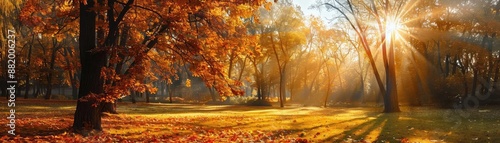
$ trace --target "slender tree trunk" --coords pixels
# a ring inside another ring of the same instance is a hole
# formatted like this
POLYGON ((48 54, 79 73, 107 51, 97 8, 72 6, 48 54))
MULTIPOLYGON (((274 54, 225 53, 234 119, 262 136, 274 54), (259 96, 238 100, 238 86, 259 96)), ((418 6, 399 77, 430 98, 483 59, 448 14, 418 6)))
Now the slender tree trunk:
POLYGON ((35 89, 33 95, 35 99, 36 98, 37 98, 40 93, 41 93, 41 89, 43 88, 39 81, 35 82, 38 83, 34 85, 36 85, 36 91, 35 89))
POLYGON ((445 77, 447 77, 451 74, 449 74, 450 68, 449 64, 450 66, 450 56, 448 53, 445 57, 445 77))
POLYGON ((150 100, 149 100, 151 93, 148 91, 145 92, 146 96, 145 94, 146 102, 146 103, 150 103, 150 100))
POLYGON ((101 122, 101 113, 99 110, 99 102, 94 98, 89 98, 89 94, 101 94, 105 92, 103 87, 104 81, 100 75, 101 68, 105 66, 106 62, 106 54, 103 52, 89 52, 96 48, 96 25, 96 12, 93 11, 95 1, 87 1, 86 5, 82 2, 80 2, 80 29, 79 44, 80 52, 81 74, 80 87, 76 109, 74 117, 73 129, 78 133, 87 134, 87 132, 93 130, 102 131, 101 122))
POLYGON ((256 83, 257 98, 258 100, 262 100, 263 99, 262 96, 262 81, 263 83, 261 76, 260 71, 259 73, 258 67, 255 60, 256 60, 255 58, 253 62, 252 60, 252 62, 254 69, 254 73, 255 71, 254 76, 256 81, 255 85, 256 83))
POLYGON ((174 86, 170 84, 168 85, 167 85, 169 97, 169 102, 172 103, 173 103, 172 99, 174 91, 173 92, 174 88, 171 86, 174 86))
POLYGON ((280 107, 284 107, 284 103, 286 102, 286 98, 284 97, 287 97, 283 94, 285 94, 285 90, 284 77, 285 79, 284 74, 284 68, 282 69, 283 71, 280 71, 280 76, 279 91, 279 95, 280 107))
MULTIPOLYGON (((331 86, 331 81, 330 74, 331 73, 327 72, 327 85, 326 89, 327 88, 324 99, 324 107, 327 107, 328 99, 328 98, 330 94, 331 86)), ((329 71, 328 69, 326 70, 329 71)), ((325 67, 327 68, 329 67, 325 67)))
POLYGON ((54 73, 55 64, 55 60, 57 52, 58 47, 52 47, 55 49, 53 49, 51 54, 50 65, 49 72, 47 78, 47 90, 45 95, 45 99, 51 99, 52 93, 53 84, 52 82, 54 73))
MULTIPOLYGON (((439 40, 436 44, 437 48, 437 61, 439 69, 441 72, 442 73, 444 73, 443 67, 441 59, 441 53, 440 46, 440 42, 439 40)), ((444 77, 446 77, 445 75, 444 77)))
MULTIPOLYGON (((25 99, 29 99, 28 98, 30 87, 30 74, 31 76, 30 72, 27 72, 26 79, 25 95, 24 96, 25 99)), ((29 67, 31 62, 31 57, 33 44, 30 44, 29 48, 28 55, 26 63, 26 67, 29 67)), ((34 36, 33 34, 32 38, 31 43, 33 42, 34 36)))
POLYGON ((163 98, 165 94, 165 81, 161 80, 163 81, 160 81, 159 85, 160 83, 159 89, 159 93, 163 98))
POLYGON ((131 97, 131 101, 134 105, 136 102, 136 97, 138 93, 135 91, 134 90, 130 96, 131 97))
POLYGON ((213 102, 216 102, 217 100, 217 98, 214 87, 209 87, 209 91, 213 102))
MULTIPOLYGON (((473 74, 474 75, 472 83, 472 88, 470 96, 475 97, 476 95, 477 84, 478 76, 479 76, 478 73, 478 69, 474 69, 473 74)), ((469 96, 469 94, 466 94, 466 96, 469 96)))
MULTIPOLYGON (((78 76, 76 70, 77 69, 69 69, 68 72, 68 76, 70 77, 70 81, 72 90, 71 98, 76 100, 78 97, 78 93, 77 80, 78 76)), ((64 56, 66 57, 65 60, 66 64, 68 67, 72 67, 73 66, 71 62, 70 61, 69 56, 74 56, 69 50, 68 48, 64 48, 64 56)))
POLYGON ((76 85, 76 81, 74 81, 71 86, 72 86, 72 98, 76 100, 77 98, 78 100, 78 87, 76 85))

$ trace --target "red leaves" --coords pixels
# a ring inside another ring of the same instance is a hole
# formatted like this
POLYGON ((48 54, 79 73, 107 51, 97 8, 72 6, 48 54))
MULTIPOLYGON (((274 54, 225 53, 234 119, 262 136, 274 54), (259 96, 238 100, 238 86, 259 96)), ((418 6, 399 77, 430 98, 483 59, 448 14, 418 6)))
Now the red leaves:
POLYGON ((295 140, 297 143, 308 143, 308 140, 307 139, 303 139, 299 138, 295 140))
POLYGON ((314 136, 313 138, 315 138, 320 135, 320 132, 317 132, 314 136))
MULTIPOLYGON (((197 124, 215 120, 225 120, 230 121, 235 119, 239 121, 250 121, 259 120, 259 118, 254 118, 243 116, 223 116, 209 117, 197 116, 175 117, 157 117, 139 116, 117 115, 110 115, 103 118, 103 126, 106 130, 101 133, 94 133, 87 137, 72 133, 69 129, 71 125, 71 115, 63 115, 65 116, 50 118, 51 117, 35 118, 23 118, 19 123, 20 126, 25 126, 29 123, 34 125, 27 127, 37 132, 33 134, 43 133, 44 131, 38 129, 44 129, 48 128, 56 130, 67 128, 68 130, 60 133, 55 132, 48 135, 31 135, 27 137, 13 137, 3 136, 0 139, 5 140, 11 140, 15 142, 43 142, 47 141, 54 142, 201 142, 205 143, 224 142, 275 142, 298 143, 306 143, 310 140, 300 137, 299 138, 277 135, 284 133, 284 130, 279 132, 231 128, 212 128, 197 124)), ((25 134, 28 129, 23 129, 25 134)))
POLYGON ((31 0, 30 0, 25 3, 20 12, 19 17, 20 21, 25 25, 30 26, 34 26, 40 22, 41 22, 41 18, 39 17, 32 16, 32 14, 40 9, 39 5, 37 5, 35 1, 31 0))
POLYGON ((403 138, 402 140, 401 138, 401 143, 409 143, 409 139, 407 138, 403 138))

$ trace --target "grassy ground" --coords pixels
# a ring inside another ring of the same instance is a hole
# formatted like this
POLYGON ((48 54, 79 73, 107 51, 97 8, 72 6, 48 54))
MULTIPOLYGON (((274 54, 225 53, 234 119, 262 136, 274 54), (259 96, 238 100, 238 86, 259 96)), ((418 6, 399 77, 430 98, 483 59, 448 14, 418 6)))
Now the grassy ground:
MULTIPOLYGON (((135 104, 127 103, 118 104, 119 115, 112 115, 106 114, 103 118, 103 123, 104 132, 93 136, 85 137, 71 133, 72 119, 75 107, 75 101, 20 100, 16 102, 16 129, 17 137, 7 136, 7 126, 0 128, 1 140, 20 141, 83 142, 90 141, 99 142, 103 141, 118 142, 131 141, 164 142, 302 142, 306 140, 310 142, 500 142, 500 107, 483 107, 473 110, 448 110, 423 107, 402 107, 403 112, 399 113, 384 114, 380 113, 381 109, 373 107, 353 108, 338 107, 330 108, 308 107, 288 107, 283 109, 275 107, 258 107, 219 105, 215 106, 209 105, 142 103, 135 104)), ((9 121, 4 118, 9 115, 6 101, 1 101, 1 114, 4 119, 0 120, 0 124, 5 125, 9 121)))

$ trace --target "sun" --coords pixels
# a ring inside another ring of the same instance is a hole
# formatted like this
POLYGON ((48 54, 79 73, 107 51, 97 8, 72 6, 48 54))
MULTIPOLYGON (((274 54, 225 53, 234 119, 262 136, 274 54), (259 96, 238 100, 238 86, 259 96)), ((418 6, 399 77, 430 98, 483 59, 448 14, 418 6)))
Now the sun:
POLYGON ((386 32, 389 34, 393 34, 391 33, 396 32, 400 29, 401 25, 396 21, 388 21, 386 25, 386 32))
POLYGON ((399 19, 397 18, 390 18, 386 21, 385 30, 386 34, 385 32, 387 38, 391 39, 394 35, 394 38, 399 37, 399 31, 401 31, 403 27, 403 26, 399 19))

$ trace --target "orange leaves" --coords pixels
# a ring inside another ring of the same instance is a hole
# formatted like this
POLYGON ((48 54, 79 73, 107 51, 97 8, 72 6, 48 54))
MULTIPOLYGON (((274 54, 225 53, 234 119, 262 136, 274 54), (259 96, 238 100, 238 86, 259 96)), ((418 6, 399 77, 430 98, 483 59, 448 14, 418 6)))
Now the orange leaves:
POLYGON ((267 10, 271 10, 272 3, 271 2, 267 2, 264 4, 264 8, 267 10))
POLYGON ((61 34, 57 34, 55 37, 57 42, 61 42, 65 37, 65 35, 61 34))
POLYGON ((29 26, 33 26, 40 23, 38 22, 41 22, 41 18, 40 17, 32 16, 32 14, 41 9, 35 2, 34 0, 30 0, 26 2, 22 8, 19 15, 19 19, 22 23, 27 25, 29 26))
POLYGON ((252 7, 251 7, 248 5, 240 5, 236 6, 236 7, 232 13, 231 11, 231 15, 246 18, 247 18, 253 15, 252 7))
MULTIPOLYGON (((249 35, 247 29, 248 19, 254 16, 254 12, 264 3, 269 7, 271 3, 262 0, 240 1, 198 1, 176 0, 174 1, 135 1, 131 9, 124 14, 123 20, 117 27, 110 27, 110 19, 117 18, 124 8, 124 4, 120 2, 115 3, 110 7, 106 4, 101 5, 96 4, 92 10, 96 12, 98 16, 96 24, 98 47, 110 57, 106 67, 101 70, 101 75, 106 81, 104 86, 106 91, 105 98, 117 98, 126 95, 132 90, 143 92, 147 91, 153 93, 157 90, 151 83, 160 78, 164 79, 171 83, 176 77, 181 66, 188 65, 194 76, 202 77, 208 85, 215 87, 223 95, 241 94, 238 89, 242 82, 234 82, 226 73, 228 67, 227 63, 229 55, 234 54, 236 58, 243 58, 255 54, 250 48, 258 47, 258 37, 249 35), (111 43, 104 44, 110 35, 115 34, 110 31, 116 28, 116 35, 111 43), (115 15, 108 15, 107 10, 112 10, 115 15)), ((80 3, 87 5, 91 1, 83 0, 71 2, 60 0, 50 2, 44 1, 28 0, 24 6, 20 16, 20 20, 31 27, 36 34, 40 33, 41 40, 54 40, 59 44, 68 41, 74 42, 78 32, 78 7, 80 3)), ((46 64, 43 58, 35 63, 41 65, 46 64)), ((78 67, 68 65, 67 69, 76 70, 69 67, 78 67)), ((190 79, 185 84, 190 87, 190 79)))

